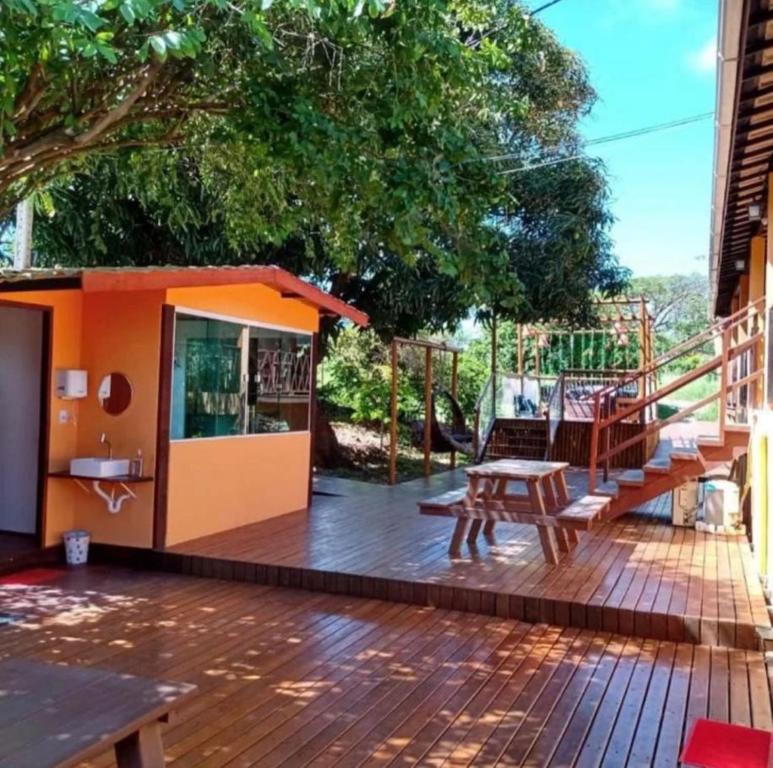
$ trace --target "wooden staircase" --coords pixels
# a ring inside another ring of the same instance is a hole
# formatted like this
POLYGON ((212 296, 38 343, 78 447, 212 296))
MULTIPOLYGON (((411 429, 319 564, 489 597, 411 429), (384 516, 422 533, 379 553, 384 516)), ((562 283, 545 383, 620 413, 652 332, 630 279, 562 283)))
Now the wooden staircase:
POLYGON ((593 399, 593 429, 589 462, 589 493, 610 496, 612 500, 604 515, 606 519, 614 519, 653 499, 705 474, 709 470, 738 458, 748 449, 749 424, 729 421, 728 414, 732 410, 737 418, 746 416, 760 396, 757 380, 762 376, 762 346, 764 336, 759 312, 764 306, 764 299, 760 299, 658 358, 653 363, 616 384, 596 392, 593 399), (715 437, 699 437, 675 448, 666 438, 661 441, 653 458, 641 469, 627 470, 611 479, 609 472, 610 460, 626 448, 654 434, 662 438, 666 427, 683 421, 700 409, 714 402, 718 402, 718 420, 715 437), (658 403, 693 381, 707 377, 715 372, 719 374, 716 390, 699 401, 685 406, 667 418, 653 418, 658 403), (658 375, 670 364, 712 346, 718 352, 705 363, 662 386, 657 385, 658 375), (622 420, 639 419, 645 426, 641 434, 613 445, 611 427, 622 420), (622 402, 617 394, 636 380, 642 383, 639 398, 622 402))
POLYGON ((494 460, 508 458, 542 460, 546 458, 548 443, 545 419, 526 419, 520 418, 510 419, 500 418, 495 421, 490 436, 483 449, 483 460, 494 460))
POLYGON ((727 425, 723 442, 715 438, 699 438, 692 448, 678 448, 661 451, 641 469, 627 470, 597 490, 596 494, 609 496, 612 500, 604 515, 604 519, 613 519, 677 488, 688 481, 697 479, 715 466, 728 463, 747 450, 749 431, 748 425, 727 425))

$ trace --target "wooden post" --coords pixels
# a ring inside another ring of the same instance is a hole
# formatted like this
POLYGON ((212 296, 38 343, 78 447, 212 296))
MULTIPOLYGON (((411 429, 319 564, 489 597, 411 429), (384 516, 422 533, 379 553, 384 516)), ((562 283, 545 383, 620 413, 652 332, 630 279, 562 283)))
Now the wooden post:
POLYGON ((522 377, 524 374, 524 350, 523 327, 520 323, 517 328, 517 374, 522 377))
POLYGON ((432 349, 428 346, 425 350, 425 371, 424 394, 424 433, 423 437, 424 465, 424 476, 428 478, 431 474, 431 431, 432 409, 432 349))
MULTIPOLYGON (((646 328, 647 308, 644 296, 640 296, 639 305, 640 318, 639 319, 639 344, 640 348, 639 350, 640 370, 645 370, 647 363, 647 335, 646 328)), ((645 400, 647 396, 647 379, 646 375, 642 375, 640 383, 640 396, 645 400)), ((644 410, 642 410, 642 417, 644 414, 644 410)))
POLYGON ((589 465, 588 488, 588 494, 594 494, 596 487, 596 481, 598 450, 599 437, 600 407, 600 394, 597 390, 593 396, 593 421, 591 429, 589 465))
MULTIPOLYGON (((765 238, 758 235, 752 238, 750 254, 749 291, 749 302, 754 303, 761 299, 765 292, 765 238)), ((751 387, 751 408, 761 408, 763 401, 763 378, 759 378, 751 387)), ((758 343, 752 353, 752 371, 762 370, 764 363, 764 343, 758 343)), ((760 320, 765 308, 758 305, 753 314, 751 332, 754 333, 764 328, 764 324, 760 320)))
MULTIPOLYGON (((451 389, 452 399, 457 400, 458 388, 458 353, 455 349, 452 353, 451 389)), ((452 449, 450 456, 450 468, 453 469, 456 467, 456 451, 452 449)))
POLYGON ((497 388, 496 384, 497 366, 497 324, 496 315, 492 314, 491 339, 491 358, 492 402, 492 414, 493 418, 496 418, 496 398, 497 388))
POLYGON ((728 373, 729 353, 731 342, 731 332, 728 326, 723 330, 722 337, 722 351, 720 381, 719 418, 719 443, 724 445, 728 394, 727 389, 729 381, 728 373))
POLYGON ((540 386, 541 366, 541 347, 540 345, 541 335, 538 331, 536 334, 535 343, 533 344, 533 348, 535 351, 535 358, 534 362, 535 366, 535 376, 537 380, 539 386, 540 386))
POLYGON ((397 481, 397 436, 398 432, 397 427, 398 387, 398 343, 393 339, 390 350, 391 375, 390 410, 390 432, 389 465, 389 484, 394 485, 397 481))

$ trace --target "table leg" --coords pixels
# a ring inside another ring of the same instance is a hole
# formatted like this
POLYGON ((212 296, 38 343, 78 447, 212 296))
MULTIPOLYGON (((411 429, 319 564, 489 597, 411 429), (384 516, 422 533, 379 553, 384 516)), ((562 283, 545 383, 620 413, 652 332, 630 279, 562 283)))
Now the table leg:
MULTIPOLYGON (((501 500, 506 496, 507 488, 507 480, 501 478, 493 481, 487 486, 488 498, 493 498, 501 500)), ((489 520, 485 522, 483 529, 484 536, 489 537, 493 537, 495 526, 495 520, 489 520)))
POLYGON ((579 542, 579 534, 574 528, 563 529, 566 533, 570 546, 572 547, 576 546, 579 542))
POLYGON ((453 556, 458 556, 461 552, 461 545, 467 531, 469 520, 461 517, 457 519, 456 524, 449 548, 449 554, 453 556))
POLYGON ((537 528, 545 560, 552 565, 556 565, 558 562, 558 555, 554 541, 550 533, 551 529, 543 525, 537 525, 537 528))
POLYGON ((528 494, 530 498, 534 514, 546 516, 546 507, 545 502, 540 484, 537 480, 528 480, 527 483, 528 494))
MULTIPOLYGON (((537 523, 538 532, 545 559, 547 562, 554 565, 558 563, 558 555, 555 540, 551 528, 537 523)), ((532 506, 535 515, 546 516, 546 509, 545 500, 543 496, 541 485, 538 480, 528 480, 527 485, 528 491, 532 506)), ((560 537, 557 537, 559 541, 560 547, 560 537)))
POLYGON ((558 494, 559 503, 563 506, 570 504, 570 496, 564 472, 563 470, 562 470, 555 474, 555 478, 558 494))
POLYGON ((559 527, 554 528, 558 548, 561 552, 566 553, 570 551, 570 546, 567 534, 567 530, 559 527))
POLYGON ((115 744, 115 755, 118 768, 164 768, 165 764, 160 722, 154 722, 143 727, 115 744))
POLYGON ((471 523, 468 535, 467 536, 467 542, 469 547, 475 547, 477 542, 477 538, 481 528, 483 521, 479 519, 474 519, 471 523))
POLYGON ((556 494, 551 478, 547 476, 542 484, 543 493, 547 512, 550 513, 557 509, 558 505, 556 494))

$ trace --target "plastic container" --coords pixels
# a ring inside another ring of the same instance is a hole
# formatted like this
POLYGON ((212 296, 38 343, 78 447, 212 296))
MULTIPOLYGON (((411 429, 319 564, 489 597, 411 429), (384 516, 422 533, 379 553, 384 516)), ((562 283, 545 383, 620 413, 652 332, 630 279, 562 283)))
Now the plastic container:
POLYGON ((90 538, 90 534, 84 530, 71 530, 63 534, 64 543, 65 547, 66 561, 68 565, 81 565, 87 563, 90 538))
POLYGON ((734 483, 726 480, 709 480, 704 487, 704 522, 710 525, 725 527, 733 527, 738 525, 740 521, 739 487, 734 483))

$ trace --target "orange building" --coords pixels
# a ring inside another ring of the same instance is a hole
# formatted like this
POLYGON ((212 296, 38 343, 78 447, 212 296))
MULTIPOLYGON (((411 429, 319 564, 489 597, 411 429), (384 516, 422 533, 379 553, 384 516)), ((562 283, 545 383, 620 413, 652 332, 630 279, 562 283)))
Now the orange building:
POLYGON ((317 332, 321 315, 332 314, 366 326, 367 316, 276 266, 247 267, 51 270, 0 273, 0 529, 4 536, 44 548, 58 545, 65 530, 87 529, 96 543, 159 550, 176 543, 308 507, 311 487, 317 332))

